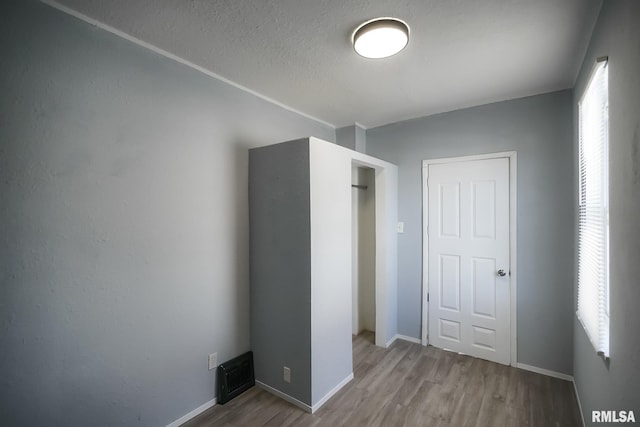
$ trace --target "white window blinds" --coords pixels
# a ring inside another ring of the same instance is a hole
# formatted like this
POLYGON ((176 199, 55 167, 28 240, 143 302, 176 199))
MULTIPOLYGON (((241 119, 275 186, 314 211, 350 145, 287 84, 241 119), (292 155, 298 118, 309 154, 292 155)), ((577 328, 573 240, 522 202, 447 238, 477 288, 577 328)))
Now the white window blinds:
POLYGON ((579 103, 579 200, 578 257, 578 317, 597 352, 605 357, 609 357, 609 306, 608 211, 608 83, 607 60, 605 58, 598 61, 585 91, 579 103))

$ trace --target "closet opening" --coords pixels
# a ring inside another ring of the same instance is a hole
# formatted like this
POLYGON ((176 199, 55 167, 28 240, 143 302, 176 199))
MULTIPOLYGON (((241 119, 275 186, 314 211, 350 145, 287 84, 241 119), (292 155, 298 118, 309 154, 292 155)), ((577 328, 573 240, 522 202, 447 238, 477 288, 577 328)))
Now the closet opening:
POLYGON ((375 337, 376 325, 376 231, 375 169, 353 164, 352 169, 352 334, 356 336, 367 332, 369 337, 375 337))

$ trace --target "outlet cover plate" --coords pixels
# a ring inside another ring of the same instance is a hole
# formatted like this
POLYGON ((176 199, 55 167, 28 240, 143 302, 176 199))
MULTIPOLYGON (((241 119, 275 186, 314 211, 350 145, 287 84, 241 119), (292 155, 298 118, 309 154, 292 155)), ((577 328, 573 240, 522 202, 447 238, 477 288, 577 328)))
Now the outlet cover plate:
POLYGON ((217 366, 217 353, 213 353, 208 355, 208 369, 211 370, 215 369, 217 366))

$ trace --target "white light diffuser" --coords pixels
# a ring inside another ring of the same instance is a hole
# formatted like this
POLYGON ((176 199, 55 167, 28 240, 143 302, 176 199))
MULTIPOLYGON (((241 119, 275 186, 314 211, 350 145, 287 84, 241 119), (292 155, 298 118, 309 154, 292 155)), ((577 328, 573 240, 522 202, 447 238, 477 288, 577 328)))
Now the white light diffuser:
POLYGON ((353 45, 356 52, 363 57, 375 59, 385 58, 396 54, 403 50, 408 43, 409 37, 409 28, 407 24, 399 19, 386 17, 388 18, 377 18, 366 22, 360 25, 354 32, 352 38, 353 45))

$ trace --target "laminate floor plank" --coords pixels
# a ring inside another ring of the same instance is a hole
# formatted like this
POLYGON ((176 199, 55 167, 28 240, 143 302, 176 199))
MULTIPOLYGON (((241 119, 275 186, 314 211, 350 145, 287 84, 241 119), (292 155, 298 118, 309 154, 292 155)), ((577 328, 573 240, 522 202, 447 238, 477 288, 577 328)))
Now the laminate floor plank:
POLYGON ((452 426, 469 427, 475 427, 477 423, 478 417, 482 403, 482 400, 477 398, 484 393, 483 383, 476 382, 464 387, 462 393, 458 399, 453 414, 448 424, 452 426))
POLYGON ((256 386, 224 405, 216 405, 184 424, 183 427, 306 427, 367 426, 494 427, 582 426, 573 386, 570 382, 427 346, 398 340, 386 349, 374 346, 374 333, 365 332, 353 338, 353 359, 354 379, 331 398, 314 414, 310 414, 256 386))

